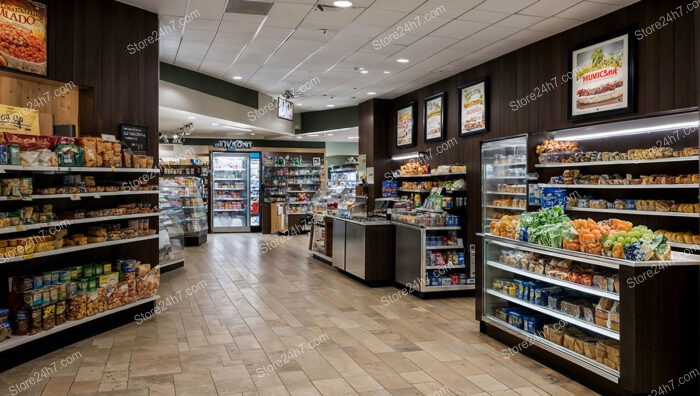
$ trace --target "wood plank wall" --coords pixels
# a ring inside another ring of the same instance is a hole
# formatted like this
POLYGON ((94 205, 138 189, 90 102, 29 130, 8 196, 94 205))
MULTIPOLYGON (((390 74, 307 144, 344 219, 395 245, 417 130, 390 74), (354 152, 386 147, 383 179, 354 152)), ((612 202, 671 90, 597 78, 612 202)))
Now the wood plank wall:
POLYGON ((159 51, 157 42, 131 55, 126 46, 146 39, 159 28, 157 15, 147 11, 112 0, 48 0, 48 79, 67 82, 72 81, 76 84, 93 88, 91 97, 80 97, 80 131, 86 135, 98 135, 102 133, 117 133, 119 124, 126 123, 149 127, 149 155, 158 156, 158 105, 159 51))

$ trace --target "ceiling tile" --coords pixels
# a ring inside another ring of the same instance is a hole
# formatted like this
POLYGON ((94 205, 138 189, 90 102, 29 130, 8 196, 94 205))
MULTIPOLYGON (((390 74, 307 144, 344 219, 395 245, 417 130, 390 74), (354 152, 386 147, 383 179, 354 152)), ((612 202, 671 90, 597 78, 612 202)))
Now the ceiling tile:
POLYGON ((377 3, 374 3, 371 7, 364 11, 354 22, 364 24, 387 27, 397 22, 404 17, 407 13, 394 10, 390 10, 378 8, 377 3))
POLYGON ((189 0, 188 5, 188 14, 194 16, 198 19, 213 19, 220 20, 224 12, 228 0, 189 0))
POLYGON ((245 22, 241 22, 223 21, 219 28, 219 32, 244 33, 250 33, 251 35, 256 32, 260 24, 258 23, 245 22))
POLYGON ((556 15, 559 17, 584 21, 591 20, 619 9, 621 6, 584 1, 556 15))
POLYGON ((475 9, 464 14, 457 18, 461 20, 473 21, 483 23, 494 23, 503 19, 509 16, 511 14, 507 13, 497 12, 475 9))
POLYGON ((516 33, 508 37, 509 40, 513 40, 518 41, 529 44, 539 41, 551 35, 551 33, 547 32, 528 30, 527 29, 516 33))
POLYGON ((412 13, 421 14, 428 14, 432 12, 435 14, 443 16, 450 16, 455 17, 468 11, 477 6, 483 0, 429 0, 414 11, 412 13))
POLYGON ((528 28, 529 30, 546 32, 553 33, 558 33, 566 30, 578 25, 582 23, 582 22, 575 20, 556 17, 551 17, 543 21, 528 28))
POLYGON ((266 16, 260 15, 249 14, 231 13, 225 13, 223 17, 223 21, 232 22, 247 23, 251 23, 260 24, 266 16))
POLYGON ((356 37, 361 37, 369 39, 375 37, 385 30, 385 28, 381 26, 369 25, 357 23, 352 23, 345 27, 339 34, 342 35, 356 37))
POLYGON ((542 21, 545 18, 539 17, 523 15, 515 14, 509 17, 504 19, 500 21, 495 25, 499 26, 503 26, 522 29, 533 25, 542 21))
POLYGON ((210 19, 198 18, 193 20, 184 26, 187 29, 210 30, 216 31, 219 27, 220 19, 210 19))
POLYGON ((543 17, 550 17, 563 11, 580 2, 582 0, 539 0, 538 2, 520 11, 519 14, 543 17))
POLYGON ((216 31, 210 30, 203 30, 191 29, 187 28, 182 36, 183 40, 202 41, 206 41, 210 42, 215 38, 216 31))
POLYGON ((521 29, 502 26, 492 25, 468 37, 475 40, 485 40, 493 42, 500 40, 513 34, 517 32, 521 29))
POLYGON ((455 19, 442 27, 431 33, 431 36, 452 38, 457 39, 462 39, 489 26, 489 24, 485 23, 455 19))
POLYGON ((505 1, 501 0, 487 0, 481 4, 477 7, 478 9, 498 12, 509 13, 515 13, 527 7, 536 2, 536 0, 509 0, 505 1))
POLYGON ((421 5, 425 0, 382 0, 375 3, 377 8, 407 12, 412 11, 421 5))
POLYGON ((294 18, 272 17, 268 17, 265 22, 265 26, 283 27, 292 28, 297 27, 303 18, 294 18))
POLYGON ((214 44, 244 44, 248 42, 252 38, 252 34, 248 33, 243 33, 221 32, 221 31, 216 34, 214 41, 213 40, 214 44))

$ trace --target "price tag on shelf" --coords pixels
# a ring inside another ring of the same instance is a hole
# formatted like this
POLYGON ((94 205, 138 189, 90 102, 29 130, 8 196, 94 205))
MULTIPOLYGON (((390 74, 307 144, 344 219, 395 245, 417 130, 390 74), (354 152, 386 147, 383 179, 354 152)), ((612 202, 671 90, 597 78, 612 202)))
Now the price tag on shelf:
POLYGON ((36 256, 33 254, 30 254, 22 256, 23 259, 26 260, 32 259, 36 256))
POLYGON ((5 167, 0 167, 0 174, 5 174, 6 172, 4 168, 5 167))
POLYGON ((24 201, 31 201, 33 200, 32 196, 23 196, 22 199, 24 201))
POLYGON ((24 228, 21 226, 17 226, 16 229, 16 231, 24 231, 24 228))
POLYGON ((101 195, 94 195, 95 200, 96 199, 100 199, 101 197, 101 195))
POLYGON ((81 200, 81 198, 79 194, 75 193, 74 194, 70 194, 70 199, 74 201, 81 200))
POLYGON ((10 195, 9 200, 22 200, 22 197, 12 196, 11 197, 10 195))

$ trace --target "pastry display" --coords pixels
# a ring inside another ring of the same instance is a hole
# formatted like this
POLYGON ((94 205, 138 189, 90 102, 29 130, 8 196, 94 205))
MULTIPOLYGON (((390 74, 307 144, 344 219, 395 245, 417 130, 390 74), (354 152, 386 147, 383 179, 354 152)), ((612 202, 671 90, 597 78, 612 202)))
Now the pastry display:
POLYGON ((490 205, 496 206, 503 207, 512 207, 525 209, 527 206, 527 199, 509 198, 504 199, 494 199, 490 205))
POLYGON ((667 175, 663 174, 643 175, 636 177, 630 174, 614 174, 588 175, 582 174, 580 170, 576 169, 566 169, 561 176, 555 176, 550 179, 550 184, 565 184, 569 185, 573 184, 590 185, 640 185, 675 184, 698 184, 700 181, 700 174, 667 175))
POLYGON ((424 175, 429 173, 429 169, 428 165, 422 165, 416 161, 410 161, 400 167, 400 174, 404 176, 417 175, 424 175))
POLYGON ((577 142, 569 142, 547 141, 538 146, 536 152, 539 156, 539 164, 562 163, 593 162, 600 161, 637 161, 652 160, 676 157, 694 157, 699 155, 699 151, 698 147, 687 147, 680 149, 674 149, 671 147, 654 147, 643 149, 630 149, 625 152, 591 151, 580 151, 577 142))

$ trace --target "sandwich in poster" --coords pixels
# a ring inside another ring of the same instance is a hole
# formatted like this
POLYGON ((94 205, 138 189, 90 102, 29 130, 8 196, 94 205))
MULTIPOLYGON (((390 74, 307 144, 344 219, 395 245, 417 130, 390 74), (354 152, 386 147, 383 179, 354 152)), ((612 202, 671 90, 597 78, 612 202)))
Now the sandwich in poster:
POLYGON ((632 106, 631 93, 629 39, 629 35, 625 34, 572 52, 572 61, 574 78, 572 82, 571 99, 571 117, 576 118, 585 115, 601 115, 610 114, 609 111, 625 111, 632 106))
POLYGON ((486 79, 466 86, 460 87, 460 135, 472 134, 473 133, 483 132, 487 130, 487 108, 486 87, 487 89, 486 79))

